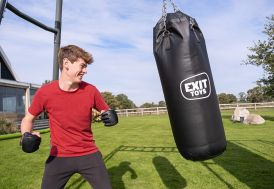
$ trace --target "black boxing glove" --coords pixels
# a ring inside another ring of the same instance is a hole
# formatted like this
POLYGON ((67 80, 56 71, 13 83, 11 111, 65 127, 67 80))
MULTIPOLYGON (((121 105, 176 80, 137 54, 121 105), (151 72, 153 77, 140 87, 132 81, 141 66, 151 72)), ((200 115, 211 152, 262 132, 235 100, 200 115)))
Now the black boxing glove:
POLYGON ((41 144, 41 139, 40 137, 29 132, 25 132, 22 137, 21 141, 20 142, 21 147, 22 145, 22 150, 27 153, 31 153, 37 151, 39 148, 40 142, 41 144))
POLYGON ((117 114, 115 110, 111 110, 111 109, 107 111, 106 111, 101 114, 101 118, 104 123, 105 126, 113 126, 117 124, 118 122, 118 118, 117 114))

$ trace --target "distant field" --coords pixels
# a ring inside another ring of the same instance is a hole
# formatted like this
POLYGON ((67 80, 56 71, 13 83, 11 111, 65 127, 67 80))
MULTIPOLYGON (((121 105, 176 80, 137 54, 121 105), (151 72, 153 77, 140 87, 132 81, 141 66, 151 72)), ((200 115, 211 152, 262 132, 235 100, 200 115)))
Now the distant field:
MULTIPOLYGON (((264 110, 257 110, 256 113, 261 115, 266 119, 266 123, 260 126, 250 125, 243 125, 239 123, 234 123, 229 120, 233 111, 222 111, 222 115, 228 144, 226 152, 222 155, 214 159, 201 162, 194 162, 183 159, 177 151, 171 131, 169 121, 167 115, 155 116, 133 117, 121 117, 118 126, 109 128, 105 127, 101 124, 94 124, 93 129, 96 141, 104 157, 114 189, 179 189, 183 188, 192 189, 274 189, 274 109, 266 109, 264 110)), ((44 164, 49 151, 49 133, 42 134, 42 143, 39 151, 32 154, 27 154, 22 152, 19 146, 19 139, 17 138, 0 141, 0 189, 36 189, 40 188, 41 179, 43 174, 44 164)), ((82 189, 90 188, 86 181, 77 174, 70 179, 65 188, 76 189, 82 189)))

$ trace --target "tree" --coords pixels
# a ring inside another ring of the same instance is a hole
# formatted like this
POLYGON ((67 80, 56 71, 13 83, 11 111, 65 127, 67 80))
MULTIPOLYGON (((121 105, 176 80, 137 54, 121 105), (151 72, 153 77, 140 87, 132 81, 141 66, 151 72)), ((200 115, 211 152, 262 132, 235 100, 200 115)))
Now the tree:
POLYGON ((247 94, 245 92, 241 92, 238 94, 239 98, 239 102, 246 102, 247 100, 247 94))
POLYGON ((139 107, 142 108, 148 108, 154 107, 158 106, 153 103, 154 102, 150 103, 147 102, 143 104, 139 107))
POLYGON ((107 92, 102 92, 101 94, 103 97, 105 101, 110 107, 112 109, 116 109, 118 106, 118 102, 115 97, 111 92, 109 92, 105 91, 107 92))
POLYGON ((51 82, 51 80, 45 80, 42 84, 42 85, 47 84, 51 82))
POLYGON ((218 97, 219 103, 222 104, 227 104, 228 102, 228 98, 226 94, 225 93, 221 93, 217 95, 218 97))
POLYGON ((118 108, 121 109, 127 109, 134 108, 137 106, 129 99, 128 99, 127 95, 123 94, 119 94, 115 97, 118 103, 118 108))
POLYGON ((229 102, 229 103, 233 103, 237 102, 237 97, 233 94, 227 94, 229 102))
POLYGON ((247 101, 250 102, 254 103, 257 102, 262 102, 263 100, 263 96, 264 90, 263 92, 262 87, 258 86, 254 87, 254 88, 247 91, 247 101))
POLYGON ((254 88, 247 91, 247 101, 250 102, 254 103, 257 102, 270 101, 271 99, 271 97, 265 94, 265 86, 263 86, 259 84, 258 86, 254 87, 254 88))
POLYGON ((232 94, 221 93, 217 95, 218 97, 219 103, 222 104, 228 104, 230 103, 237 102, 237 100, 236 96, 232 94))
POLYGON ((166 107, 166 102, 164 101, 159 101, 158 104, 159 107, 166 107))
POLYGON ((265 89, 264 94, 271 97, 273 100, 274 96, 274 44, 274 15, 271 15, 271 17, 267 17, 267 22, 264 27, 263 33, 267 35, 267 40, 265 41, 258 40, 258 42, 253 44, 255 46, 247 48, 253 53, 249 55, 247 55, 247 60, 244 61, 245 64, 248 64, 258 66, 262 66, 266 74, 266 76, 257 82, 261 83, 265 85, 264 91, 265 89))

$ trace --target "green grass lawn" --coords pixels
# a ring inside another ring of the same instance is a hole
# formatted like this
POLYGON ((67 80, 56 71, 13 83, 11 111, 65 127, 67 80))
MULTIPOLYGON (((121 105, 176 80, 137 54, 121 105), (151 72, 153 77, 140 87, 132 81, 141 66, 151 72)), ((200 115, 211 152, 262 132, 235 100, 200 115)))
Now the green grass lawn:
MULTIPOLYGON (((96 142, 102 153, 111 178, 112 184, 114 189, 179 189, 183 188, 192 189, 244 189, 248 188, 255 189, 274 189, 274 110, 272 109, 255 111, 266 119, 266 123, 260 126, 250 125, 243 125, 239 123, 233 123, 229 119, 233 111, 223 111, 222 115, 228 144, 227 149, 224 154, 213 159, 201 162, 195 162, 184 159, 178 152, 175 145, 167 115, 155 116, 133 117, 121 117, 118 127, 105 127, 101 124, 94 124, 93 129, 96 142)), ((44 168, 44 163, 47 158, 49 151, 49 132, 42 135, 42 143, 39 151, 31 154, 27 154, 22 152, 19 146, 19 139, 16 138, 0 141, 0 189, 39 189, 44 168)), ((76 173, 67 183, 66 188, 75 189, 90 188, 89 184, 76 173)))

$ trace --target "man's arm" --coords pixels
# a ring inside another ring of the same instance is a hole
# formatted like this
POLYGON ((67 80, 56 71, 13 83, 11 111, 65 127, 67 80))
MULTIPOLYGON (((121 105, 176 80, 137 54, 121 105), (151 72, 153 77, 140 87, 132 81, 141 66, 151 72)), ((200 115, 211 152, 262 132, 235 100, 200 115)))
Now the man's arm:
POLYGON ((116 110, 111 110, 104 100, 104 99, 96 87, 95 89, 95 108, 96 110, 101 112, 101 118, 104 123, 105 126, 113 126, 117 124, 118 122, 118 117, 115 111, 116 110))
POLYGON ((38 132, 32 132, 33 126, 33 122, 36 117, 31 114, 32 113, 27 112, 21 123, 21 131, 22 135, 27 132, 29 132, 40 137, 40 133, 38 132))
POLYGON ((34 152, 39 149, 39 144, 40 146, 41 140, 40 133, 38 132, 32 131, 33 127, 33 122, 36 116, 33 116, 31 113, 27 112, 21 123, 21 129, 22 137, 20 141, 20 145, 22 146, 22 150, 27 153, 31 153, 34 152))

